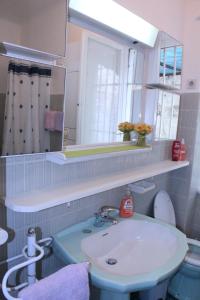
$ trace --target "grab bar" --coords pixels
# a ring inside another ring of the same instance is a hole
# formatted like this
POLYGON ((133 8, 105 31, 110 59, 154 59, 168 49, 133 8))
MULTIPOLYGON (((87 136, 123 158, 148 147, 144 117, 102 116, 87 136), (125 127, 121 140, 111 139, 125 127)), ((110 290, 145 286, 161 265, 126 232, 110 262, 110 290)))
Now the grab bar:
MULTIPOLYGON (((34 283, 36 281, 35 270, 35 263, 41 259, 42 259, 44 255, 44 251, 43 248, 36 243, 36 237, 35 230, 31 227, 28 231, 28 239, 27 237, 28 242, 26 246, 23 248, 22 252, 26 259, 28 259, 27 261, 19 264, 9 269, 5 274, 2 283, 2 289, 3 293, 7 300, 17 300, 15 299, 21 300, 21 298, 18 298, 11 296, 9 292, 16 291, 17 291, 29 285, 34 283), (9 277, 12 273, 17 271, 24 267, 28 267, 28 281, 17 286, 13 288, 9 288, 7 285, 8 279, 9 277), (40 254, 36 256, 36 250, 38 250, 40 254), (27 254, 26 252, 27 249, 27 254)), ((43 242, 50 241, 50 237, 45 239, 39 241, 39 242, 43 242)))

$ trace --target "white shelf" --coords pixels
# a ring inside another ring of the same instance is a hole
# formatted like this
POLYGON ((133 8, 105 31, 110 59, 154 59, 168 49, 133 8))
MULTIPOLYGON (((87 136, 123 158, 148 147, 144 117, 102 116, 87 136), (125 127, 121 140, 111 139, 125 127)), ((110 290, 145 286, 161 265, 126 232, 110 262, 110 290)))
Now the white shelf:
POLYGON ((0 53, 1 55, 13 58, 21 59, 43 64, 65 68, 66 68, 66 58, 61 56, 50 53, 45 52, 22 46, 15 44, 4 42, 0 42, 0 53))
POLYGON ((5 205, 12 210, 20 212, 35 212, 49 208, 82 198, 106 191, 115 188, 134 182, 148 178, 154 176, 161 174, 184 167, 189 165, 189 161, 179 162, 175 162, 168 160, 160 162, 154 163, 149 165, 136 168, 135 169, 96 178, 88 179, 87 181, 73 184, 69 186, 59 186, 45 190, 40 190, 35 192, 29 193, 13 198, 5 198, 5 205))
MULTIPOLYGON (((71 152, 79 151, 84 150, 94 149, 94 153, 89 155, 82 155, 75 157, 66 157, 63 152, 52 152, 46 153, 46 158, 47 160, 59 165, 63 165, 71 163, 86 161, 105 158, 108 157, 116 157, 125 155, 129 154, 133 155, 134 154, 152 151, 152 147, 135 149, 135 148, 127 150, 126 147, 127 145, 128 147, 128 143, 121 143, 124 147, 124 151, 116 151, 112 150, 112 152, 107 152, 99 154, 95 153, 95 150, 101 147, 93 146, 86 146, 85 148, 81 146, 68 146, 66 150, 66 151, 71 152)), ((109 149, 109 147, 112 147, 112 144, 108 145, 107 143, 105 148, 109 149)))
POLYGON ((167 92, 175 93, 176 94, 180 94, 180 89, 174 87, 169 85, 158 83, 151 83, 147 84, 144 86, 148 89, 158 89, 163 90, 167 92))

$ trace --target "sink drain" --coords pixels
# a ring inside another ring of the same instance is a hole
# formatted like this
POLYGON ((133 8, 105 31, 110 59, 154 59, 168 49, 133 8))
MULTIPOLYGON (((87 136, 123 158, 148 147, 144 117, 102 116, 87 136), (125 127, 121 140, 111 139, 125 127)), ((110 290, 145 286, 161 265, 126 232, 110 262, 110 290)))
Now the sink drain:
POLYGON ((117 263, 117 259, 113 258, 108 258, 106 261, 107 264, 112 265, 118 264, 117 263))
POLYGON ((92 230, 88 229, 83 229, 82 232, 88 234, 92 232, 92 230))

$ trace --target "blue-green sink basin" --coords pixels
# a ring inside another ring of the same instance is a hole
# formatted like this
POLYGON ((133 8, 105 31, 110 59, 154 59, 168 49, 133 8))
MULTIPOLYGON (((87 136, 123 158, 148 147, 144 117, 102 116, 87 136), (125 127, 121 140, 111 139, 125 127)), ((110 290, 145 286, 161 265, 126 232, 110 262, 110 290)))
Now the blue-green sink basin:
POLYGON ((182 262, 187 252, 188 248, 186 236, 176 228, 160 221, 140 214, 135 214, 133 218, 125 219, 119 218, 119 223, 116 225, 107 224, 100 228, 94 227, 94 218, 91 218, 84 222, 72 226, 54 235, 54 252, 56 256, 63 260, 66 264, 86 261, 90 261, 90 272, 92 283, 99 288, 104 290, 108 290, 120 293, 130 293, 136 291, 140 291, 154 286, 174 273, 182 262))

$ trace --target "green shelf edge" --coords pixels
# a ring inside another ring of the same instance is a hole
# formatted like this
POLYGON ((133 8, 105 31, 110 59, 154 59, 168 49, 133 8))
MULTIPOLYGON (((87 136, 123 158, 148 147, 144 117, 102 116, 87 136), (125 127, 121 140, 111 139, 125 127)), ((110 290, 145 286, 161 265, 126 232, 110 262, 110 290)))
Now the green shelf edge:
POLYGON ((101 147, 93 149, 78 150, 72 151, 67 151, 63 152, 66 158, 74 158, 84 156, 100 154, 104 154, 108 153, 117 152, 128 151, 132 150, 147 149, 151 147, 149 146, 144 147, 140 147, 133 145, 130 145, 126 146, 121 146, 105 147, 101 147))

